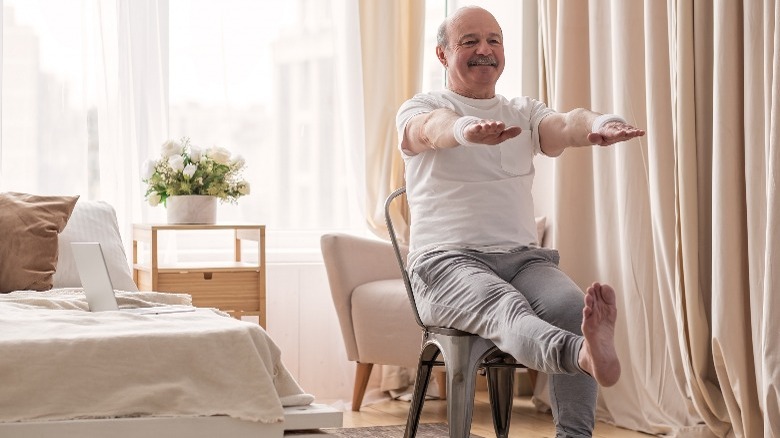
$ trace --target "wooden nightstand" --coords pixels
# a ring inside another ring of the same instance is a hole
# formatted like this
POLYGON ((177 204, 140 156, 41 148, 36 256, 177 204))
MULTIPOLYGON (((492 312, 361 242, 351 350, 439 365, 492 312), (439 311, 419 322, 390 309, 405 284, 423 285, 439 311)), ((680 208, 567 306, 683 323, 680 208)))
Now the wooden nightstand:
POLYGON ((246 315, 259 317, 260 326, 266 327, 266 274, 265 251, 265 225, 189 225, 133 224, 133 279, 140 290, 186 293, 192 296, 193 305, 200 307, 214 307, 225 311, 237 318, 246 315), (223 230, 232 235, 234 249, 232 260, 224 261, 209 261, 160 263, 159 245, 161 233, 175 233, 184 232, 196 236, 200 232, 223 230), (250 247, 246 242, 251 242, 256 245, 257 255, 257 262, 246 262, 242 258, 250 247), (139 262, 139 251, 145 251, 146 258, 143 262, 139 262), (143 248, 139 250, 139 242, 143 248))

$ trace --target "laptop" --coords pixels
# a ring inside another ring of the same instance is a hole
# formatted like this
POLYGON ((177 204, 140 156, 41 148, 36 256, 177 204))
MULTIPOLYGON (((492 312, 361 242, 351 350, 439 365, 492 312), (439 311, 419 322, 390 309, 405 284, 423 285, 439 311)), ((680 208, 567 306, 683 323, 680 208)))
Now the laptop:
POLYGON ((191 312, 195 310, 193 306, 178 305, 160 306, 136 308, 120 308, 117 302, 107 265, 99 242, 72 242, 71 246, 85 295, 91 312, 108 311, 121 311, 139 314, 155 314, 170 313, 191 312))

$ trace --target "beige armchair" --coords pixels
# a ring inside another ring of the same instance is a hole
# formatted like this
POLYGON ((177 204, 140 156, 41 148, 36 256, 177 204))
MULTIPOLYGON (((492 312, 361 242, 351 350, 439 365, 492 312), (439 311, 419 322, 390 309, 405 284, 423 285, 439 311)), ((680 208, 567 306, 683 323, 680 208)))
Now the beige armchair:
POLYGON ((348 360, 357 362, 352 404, 352 411, 359 411, 368 382, 374 364, 402 366, 413 368, 417 366, 422 338, 422 332, 415 320, 391 243, 345 234, 324 234, 321 238, 321 249, 334 304, 340 324, 348 360))

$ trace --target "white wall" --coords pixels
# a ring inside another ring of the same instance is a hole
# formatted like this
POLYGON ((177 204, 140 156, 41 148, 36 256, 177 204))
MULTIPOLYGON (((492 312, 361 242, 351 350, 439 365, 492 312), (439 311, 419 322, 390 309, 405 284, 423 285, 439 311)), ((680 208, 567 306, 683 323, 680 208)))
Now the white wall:
POLYGON ((355 368, 355 364, 347 359, 338 321, 331 297, 323 262, 277 263, 269 261, 267 268, 267 331, 281 349, 283 362, 305 391, 314 394, 318 401, 329 402, 339 400, 347 402, 351 401, 355 368))

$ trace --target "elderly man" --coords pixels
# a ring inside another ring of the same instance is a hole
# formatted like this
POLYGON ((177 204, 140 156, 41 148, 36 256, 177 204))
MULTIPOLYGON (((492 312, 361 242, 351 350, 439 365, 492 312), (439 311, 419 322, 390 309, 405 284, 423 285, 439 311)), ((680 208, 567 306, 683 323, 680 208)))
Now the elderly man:
POLYGON ((448 90, 417 95, 402 105, 397 116, 401 152, 405 161, 407 194, 412 216, 409 266, 419 314, 425 324, 456 328, 491 340, 502 350, 528 366, 550 374, 550 393, 558 437, 592 436, 598 385, 611 386, 618 381, 622 369, 614 347, 616 304, 615 291, 608 285, 593 283, 584 294, 558 267, 558 251, 538 247, 531 190, 534 171, 532 160, 537 152, 556 157, 568 147, 613 144, 646 134, 616 115, 601 115, 582 108, 563 113, 553 111, 540 102, 523 96, 509 100, 494 91, 505 64, 502 30, 493 15, 480 7, 464 7, 452 14, 439 28, 436 53, 448 76, 448 90))

